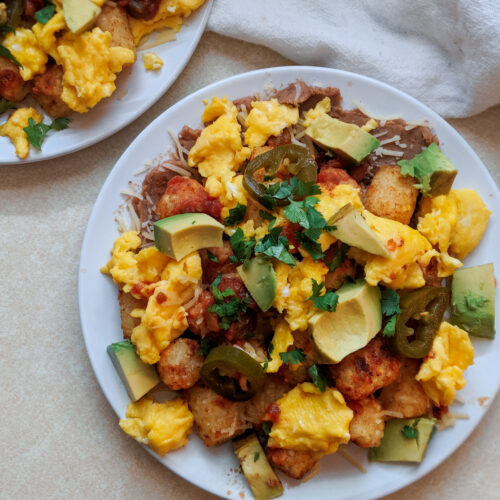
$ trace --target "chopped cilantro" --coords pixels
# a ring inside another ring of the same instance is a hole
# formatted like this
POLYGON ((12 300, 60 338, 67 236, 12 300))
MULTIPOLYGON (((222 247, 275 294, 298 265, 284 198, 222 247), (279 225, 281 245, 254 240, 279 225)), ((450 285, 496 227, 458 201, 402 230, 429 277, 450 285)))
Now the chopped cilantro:
POLYGON ((238 202, 236 207, 229 209, 229 215, 224 221, 225 226, 233 226, 238 224, 243 221, 243 219, 246 213, 247 206, 242 204, 238 202))
POLYGON ((0 33, 3 32, 8 32, 15 33, 16 31, 14 27, 6 25, 0 25, 0 33))
POLYGON ((316 308, 331 312, 335 311, 337 306, 338 300, 338 295, 331 290, 322 295, 321 293, 325 286, 324 282, 319 283, 314 279, 312 279, 312 295, 305 300, 313 300, 314 306, 316 308))
POLYGON ((218 263, 219 261, 218 257, 213 253, 209 250, 207 250, 207 256, 210 261, 218 263))
POLYGON ((381 303, 382 313, 387 316, 390 316, 401 312, 399 304, 400 300, 399 294, 395 290, 387 288, 383 288, 381 292, 382 297, 381 298, 381 303))
POLYGON ((258 451, 254 453, 253 461, 255 462, 259 459, 260 455, 260 451, 259 453, 258 451))
POLYGON ((321 245, 316 241, 312 240, 307 236, 305 232, 299 232, 295 234, 297 240, 305 251, 307 251, 311 258, 316 261, 324 257, 324 253, 322 252, 321 245))
POLYGON ((215 303, 208 307, 207 311, 211 313, 216 313, 220 319, 219 326, 222 330, 227 330, 233 322, 239 321, 240 313, 246 312, 248 304, 248 295, 243 299, 236 298, 233 290, 229 287, 222 291, 220 291, 218 287, 221 281, 222 274, 219 274, 212 283, 211 288, 215 303), (231 297, 232 297, 229 301, 225 301, 225 299, 231 297))
POLYGON ((255 247, 255 253, 262 253, 270 257, 273 257, 295 268, 296 263, 295 258, 289 253, 289 243, 287 238, 281 235, 282 227, 277 227, 270 230, 268 234, 258 241, 255 247))
POLYGON ((206 356, 215 345, 213 342, 208 339, 202 339, 200 342, 200 346, 197 352, 198 355, 202 356, 206 356))
POLYGON ((268 367, 269 361, 270 360, 266 359, 263 364, 262 367, 264 373, 266 372, 268 367))
POLYGON ((340 247, 337 251, 334 257, 331 262, 327 264, 330 272, 334 272, 335 270, 341 266, 345 259, 347 253, 349 249, 348 245, 344 243, 342 243, 340 247))
POLYGON ((272 342, 271 342, 268 347, 268 354, 271 355, 272 355, 272 354, 274 350, 274 346, 272 342))
POLYGON ((283 362, 288 365, 291 363, 296 365, 305 361, 306 357, 304 351, 300 348, 290 351, 278 353, 283 362))
POLYGON ((389 317, 388 321, 387 321, 382 333, 383 337, 393 337, 395 334, 395 328, 396 324, 397 316, 395 313, 393 316, 389 317))
POLYGON ((307 371, 313 383, 321 392, 325 392, 326 387, 327 383, 326 378, 322 370, 319 366, 315 364, 309 367, 307 371))
POLYGON ((482 307, 489 301, 487 297, 474 295, 469 293, 465 295, 465 303, 468 309, 474 310, 482 307))
POLYGON ((296 197, 303 197, 321 193, 321 188, 316 184, 312 182, 304 182, 294 176, 282 182, 278 182, 268 185, 260 184, 260 186, 266 193, 261 199, 262 204, 268 208, 274 208, 277 204, 276 200, 284 200, 293 196, 296 197))
POLYGON ((28 140, 34 148, 40 149, 44 141, 47 134, 50 130, 62 130, 66 128, 71 119, 63 117, 56 119, 49 125, 42 123, 36 123, 34 119, 30 117, 28 121, 29 125, 23 129, 26 132, 28 140))
POLYGON ((5 58, 13 62, 18 66, 22 68, 23 68, 23 66, 11 52, 9 49, 2 45, 0 45, 0 56, 5 58))
POLYGON ((269 221, 270 223, 268 227, 268 230, 271 230, 273 228, 276 221, 276 217, 271 214, 270 213, 263 210, 259 210, 259 215, 264 219, 269 221))
POLYGON ((35 12, 34 16, 37 21, 44 25, 54 16, 55 12, 55 7, 52 3, 48 3, 46 6, 36 12, 35 12))
POLYGON ((402 432, 403 436, 409 439, 418 439, 418 431, 417 427, 418 423, 417 419, 411 426, 407 425, 405 425, 401 431, 402 432))
POLYGON ((253 250, 255 246, 255 238, 246 239, 243 230, 239 227, 235 232, 230 238, 230 242, 234 255, 229 258, 231 263, 241 262, 245 262, 249 260, 251 256, 253 250))
POLYGON ((270 434, 271 426, 269 422, 266 421, 262 423, 262 429, 266 436, 270 434))
POLYGON ((14 102, 2 98, 1 100, 0 98, 0 114, 10 109, 15 109, 15 107, 16 107, 14 102))

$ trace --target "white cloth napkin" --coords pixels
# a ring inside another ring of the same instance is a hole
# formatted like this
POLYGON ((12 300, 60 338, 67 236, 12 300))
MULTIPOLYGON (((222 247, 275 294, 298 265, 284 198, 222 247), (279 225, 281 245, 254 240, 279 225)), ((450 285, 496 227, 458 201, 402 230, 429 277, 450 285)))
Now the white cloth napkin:
POLYGON ((267 46, 297 63, 337 68, 370 76, 397 87, 425 103, 445 117, 462 117, 477 113, 500 102, 500 0, 215 0, 208 26, 210 30, 224 35, 267 46))

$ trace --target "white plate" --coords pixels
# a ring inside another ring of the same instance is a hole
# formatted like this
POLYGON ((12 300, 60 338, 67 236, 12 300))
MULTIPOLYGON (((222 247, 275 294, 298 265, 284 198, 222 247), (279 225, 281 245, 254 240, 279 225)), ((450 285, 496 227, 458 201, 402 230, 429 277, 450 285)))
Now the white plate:
MULTIPOLYGON (((86 114, 70 113, 72 121, 68 129, 48 135, 40 150, 31 147, 27 159, 21 160, 16 156, 14 147, 8 138, 0 136, 0 164, 23 164, 45 160, 77 151, 103 140, 125 127, 152 106, 167 90, 175 81, 191 57, 204 31, 213 0, 207 0, 203 6, 185 19, 185 23, 176 35, 176 40, 160 45, 150 50, 158 54, 164 60, 164 66, 158 71, 146 71, 142 61, 142 53, 147 51, 138 51, 137 63, 120 73, 116 82, 117 88, 111 97, 102 101, 86 114)), ((36 100, 29 98, 30 105, 36 105, 36 100)), ((5 122, 6 112, 0 121, 5 122)), ((46 116, 44 122, 50 122, 46 116)))
MULTIPOLYGON (((427 119, 433 123, 443 150, 460 171, 453 187, 458 188, 468 187, 476 189, 492 212, 489 225, 481 244, 466 261, 466 266, 494 261, 496 269, 500 270, 500 222, 500 193, 484 165, 460 135, 433 111, 409 96, 389 86, 366 77, 341 71, 314 67, 285 67, 257 71, 239 75, 209 86, 187 97, 163 113, 140 134, 124 153, 108 177, 99 195, 91 215, 82 247, 79 275, 79 302, 82 328, 90 360, 103 391, 118 416, 122 417, 129 402, 126 392, 106 353, 106 346, 122 338, 116 287, 109 277, 101 274, 98 269, 109 259, 109 252, 118 233, 112 214, 124 200, 119 193, 143 163, 164 152, 168 128, 178 132, 184 124, 199 128, 204 99, 225 95, 232 99, 261 92, 271 84, 278 87, 300 78, 311 84, 339 87, 344 98, 343 107, 350 108, 355 100, 373 113, 383 115, 401 114, 408 120, 427 119)), ((500 338, 493 341, 474 339, 475 364, 466 371, 467 386, 460 394, 467 404, 452 407, 452 411, 469 414, 470 420, 459 420, 455 427, 436 434, 432 440, 423 463, 419 465, 368 464, 366 452, 352 445, 349 451, 366 465, 367 473, 363 475, 337 454, 321 459, 319 474, 302 485, 286 479, 285 499, 330 498, 333 490, 337 500, 359 498, 368 499, 388 494, 413 482, 433 469, 454 452, 473 430, 485 413, 478 403, 477 397, 495 397, 500 381, 500 338)), ((245 492, 245 498, 253 498, 242 476, 230 470, 239 467, 230 445, 207 449, 196 435, 191 435, 187 447, 162 457, 155 455, 158 460, 187 480, 220 496, 239 500, 241 491, 245 492)), ((497 294, 497 309, 500 300, 497 294)))

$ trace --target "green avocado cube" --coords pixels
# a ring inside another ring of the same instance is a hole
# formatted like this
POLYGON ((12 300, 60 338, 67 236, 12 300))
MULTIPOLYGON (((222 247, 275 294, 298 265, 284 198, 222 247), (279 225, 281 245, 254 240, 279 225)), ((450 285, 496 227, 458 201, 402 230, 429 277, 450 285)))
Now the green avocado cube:
POLYGON ((381 443, 378 447, 370 448, 368 457, 370 461, 379 462, 413 462, 420 463, 423 458, 429 442, 433 434, 436 420, 427 418, 419 418, 415 419, 393 419, 388 421, 385 426, 384 435, 381 443))
POLYGON ((134 345, 128 340, 118 342, 107 346, 107 351, 115 368, 119 375, 127 391, 132 402, 134 402, 138 400, 159 383, 159 379, 154 366, 144 363, 137 354, 134 345))
POLYGON ((372 135, 361 128, 353 124, 343 122, 328 115, 322 115, 313 121, 305 131, 305 134, 320 145, 333 150, 338 154, 356 163, 360 163, 365 158, 375 149, 380 145, 380 141, 372 135))
POLYGON ((238 267, 237 271, 250 294, 262 311, 267 311, 273 304, 276 294, 277 281, 274 269, 270 261, 263 256, 259 255, 248 262, 238 267))
POLYGON ((415 177, 419 182, 413 186, 420 190, 424 196, 432 197, 448 193, 457 174, 457 169, 443 153, 437 144, 433 143, 426 149, 409 160, 401 160, 397 163, 400 166, 402 175, 415 177))
POLYGON ((494 267, 493 263, 459 269, 453 274, 451 289, 451 313, 450 322, 468 332, 470 335, 492 339, 495 337, 495 286, 494 267))

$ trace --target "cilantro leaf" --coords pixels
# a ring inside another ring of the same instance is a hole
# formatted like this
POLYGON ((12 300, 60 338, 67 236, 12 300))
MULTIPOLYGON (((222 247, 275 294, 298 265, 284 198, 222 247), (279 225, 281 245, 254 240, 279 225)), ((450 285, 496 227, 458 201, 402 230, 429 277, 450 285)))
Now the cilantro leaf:
POLYGON ((319 283, 314 279, 312 279, 312 295, 305 300, 313 300, 314 307, 320 309, 331 312, 335 311, 337 306, 339 296, 331 290, 322 295, 321 293, 325 286, 324 282, 319 283))
POLYGON ((215 345, 216 344, 208 339, 202 339, 200 342, 200 346, 197 352, 198 355, 202 356, 206 356, 215 345))
POLYGON ((6 25, 0 25, 0 33, 3 32, 8 32, 15 33, 16 31, 16 29, 14 27, 6 25))
POLYGON ((246 239, 243 230, 239 227, 235 232, 230 238, 230 243, 234 253, 234 259, 230 258, 230 262, 234 263, 239 261, 244 262, 250 259, 252 252, 254 249, 256 242, 255 238, 246 239))
POLYGON ((255 462, 259 459, 260 455, 260 451, 259 453, 258 451, 254 453, 253 461, 255 462))
POLYGON ((23 66, 11 52, 8 48, 2 45, 0 45, 0 56, 6 58, 11 61, 15 63, 18 67, 23 68, 23 66))
POLYGON ((324 253, 322 251, 321 246, 318 242, 311 239, 307 236, 306 232, 299 232, 295 234, 297 240, 305 251, 307 251, 311 258, 316 261, 324 257, 324 253))
POLYGON ((15 109, 16 107, 14 102, 2 98, 1 100, 0 98, 0 114, 10 109, 15 109))
POLYGON ((273 228, 276 221, 276 217, 271 214, 270 213, 263 210, 259 210, 259 215, 264 219, 269 221, 270 223, 268 227, 268 230, 271 230, 273 228))
POLYGON ((61 117, 54 119, 51 125, 51 129, 54 130, 58 131, 66 129, 71 121, 71 119, 67 117, 61 117))
POLYGON ((391 316, 397 314, 401 312, 400 307, 400 296, 395 290, 387 288, 381 289, 381 303, 382 313, 387 316, 391 316))
POLYGON ((271 426, 269 422, 266 421, 262 423, 262 429, 266 436, 270 434, 271 426))
POLYGON ((313 182, 304 182, 297 178, 297 184, 295 188, 294 193, 296 197, 302 197, 309 196, 317 194, 321 194, 321 187, 313 182))
POLYGON ((233 296, 235 295, 234 291, 230 288, 226 288, 225 290, 221 291, 218 287, 220 283, 223 275, 219 273, 212 283, 211 288, 212 286, 212 294, 216 303, 220 303, 224 302, 224 298, 233 296))
POLYGON ((321 190, 320 186, 312 182, 303 182, 297 176, 293 176, 280 183, 278 182, 268 185, 260 184, 260 186, 264 191, 266 193, 261 200, 262 204, 268 208, 274 208, 277 204, 276 200, 284 200, 291 197, 299 198, 316 194, 320 194, 321 190))
POLYGON ((52 3, 48 3, 46 6, 36 12, 35 12, 34 16, 37 21, 44 25, 54 16, 55 12, 55 7, 52 3))
POLYGON ((207 311, 211 313, 216 313, 220 320, 219 325, 221 329, 226 330, 229 328, 232 323, 238 321, 241 313, 245 313, 248 305, 248 295, 243 299, 235 298, 235 292, 229 287, 222 291, 218 288, 220 284, 222 277, 221 273, 219 273, 212 283, 211 288, 215 303, 208 307, 207 311), (232 297, 227 302, 225 299, 232 297))
POLYGON ((401 431, 402 432, 403 436, 409 439, 418 439, 418 431, 417 427, 418 423, 417 419, 411 426, 407 425, 405 425, 401 431))
POLYGON ((307 216, 304 210, 304 202, 296 202, 290 199, 290 203, 284 210, 284 215, 290 222, 299 224, 303 227, 307 229, 310 227, 309 221, 307 216))
POLYGON ((295 268, 296 263, 295 258, 289 253, 289 243, 287 238, 281 235, 282 227, 280 226, 270 230, 268 234, 258 241, 255 247, 255 253, 262 253, 266 255, 277 259, 295 268))
POLYGON ((309 367, 307 371, 313 383, 321 392, 325 392, 327 384, 326 378, 322 370, 319 366, 315 364, 309 367))
POLYGON ((346 244, 342 243, 340 247, 337 251, 334 257, 331 262, 327 264, 330 272, 334 272, 336 269, 340 267, 345 259, 347 253, 350 247, 346 244))
POLYGON ((268 355, 272 355, 272 354, 274 350, 274 344, 271 342, 268 346, 268 355))
POLYGON ((396 324, 397 316, 395 313, 393 316, 389 317, 388 321, 387 321, 382 333, 383 337, 393 337, 395 334, 395 328, 396 324))
POLYGON ((47 133, 51 130, 62 130, 66 128, 71 119, 63 117, 57 119, 53 121, 51 125, 48 125, 44 123, 36 123, 34 119, 30 117, 28 121, 29 125, 23 129, 26 132, 28 140, 33 147, 40 149, 46 137, 47 133))
POLYGON ((229 215, 224 221, 224 225, 229 226, 233 226, 238 224, 243 221, 243 219, 246 213, 247 206, 242 204, 238 202, 236 207, 229 209, 229 215))
POLYGON ((296 365, 305 361, 306 357, 304 351, 300 348, 285 352, 280 352, 279 355, 283 362, 288 365, 291 363, 296 365))
POLYGON ((207 250, 207 256, 210 261, 218 263, 219 261, 218 257, 213 253, 209 250, 207 250))

